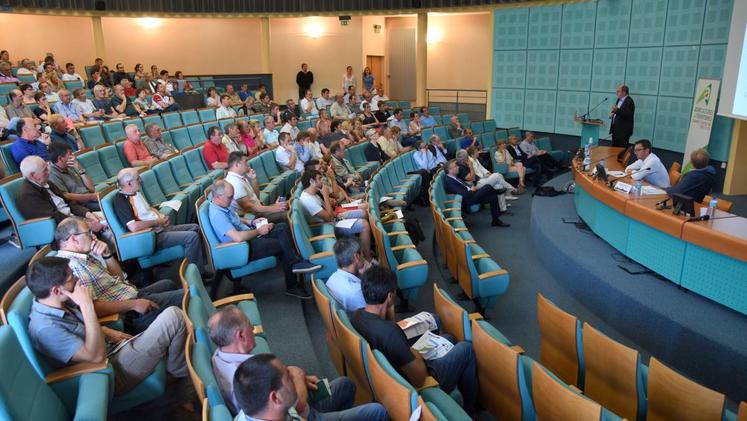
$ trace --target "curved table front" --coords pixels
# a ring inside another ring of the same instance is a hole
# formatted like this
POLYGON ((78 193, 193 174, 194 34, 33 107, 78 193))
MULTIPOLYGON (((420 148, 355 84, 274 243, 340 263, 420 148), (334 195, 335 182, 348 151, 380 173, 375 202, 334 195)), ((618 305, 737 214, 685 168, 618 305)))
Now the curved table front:
MULTIPOLYGON (((579 162, 575 160, 572 172, 576 183, 574 199, 578 215, 588 224, 592 231, 625 255, 676 284, 744 314, 747 314, 747 218, 717 210, 714 219, 707 221, 687 221, 686 217, 673 215, 671 210, 657 210, 656 206, 666 195, 636 197, 612 189, 600 180, 595 180, 578 167, 579 162)), ((604 159, 608 170, 623 170, 614 157, 606 158, 622 148, 597 147, 592 149, 592 161, 604 159)), ((695 204, 697 214, 702 205, 695 204)))

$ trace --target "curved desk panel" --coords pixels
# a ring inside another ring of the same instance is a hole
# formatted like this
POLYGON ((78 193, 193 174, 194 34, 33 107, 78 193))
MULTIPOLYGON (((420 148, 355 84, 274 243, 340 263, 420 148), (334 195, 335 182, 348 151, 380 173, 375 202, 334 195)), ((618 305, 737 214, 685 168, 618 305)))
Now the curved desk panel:
MULTIPOLYGON (((668 210, 657 210, 655 205, 666 196, 651 196, 635 197, 612 189, 574 166, 573 173, 576 184, 574 201, 579 215, 595 233, 625 255, 676 284, 744 314, 747 314, 747 219, 718 210, 711 221, 688 221, 687 217, 674 215, 668 210)), ((608 156, 619 148, 597 147, 592 150, 592 158, 608 156)), ((608 170, 622 170, 621 165, 612 157, 605 161, 608 170)), ((696 213, 703 206, 696 203, 696 213)))

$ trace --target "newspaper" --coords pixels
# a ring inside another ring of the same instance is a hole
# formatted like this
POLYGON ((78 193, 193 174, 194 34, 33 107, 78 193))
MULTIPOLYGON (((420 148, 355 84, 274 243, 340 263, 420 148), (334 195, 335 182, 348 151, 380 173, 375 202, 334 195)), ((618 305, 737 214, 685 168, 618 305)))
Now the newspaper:
POLYGON ((642 186, 641 190, 641 194, 644 195, 663 195, 668 194, 663 190, 656 187, 650 186, 642 186))
POLYGON ((135 339, 139 337, 142 333, 143 332, 140 333, 129 338, 130 339, 123 340, 119 342, 107 353, 107 357, 111 357, 111 356, 119 351, 126 345, 135 339))
POLYGON ((425 332, 412 347, 414 349, 421 354, 422 357, 426 360, 432 360, 440 358, 446 355, 454 346, 450 341, 443 337, 435 334, 429 331, 425 332))
POLYGON ((168 200, 163 202, 159 205, 159 209, 163 209, 164 207, 168 207, 173 209, 173 210, 178 212, 182 204, 182 201, 178 200, 168 200))
POLYGON ((439 329, 435 319, 431 313, 427 312, 422 312, 412 316, 401 320, 397 323, 404 332, 407 338, 410 339, 424 334, 425 332, 439 329))

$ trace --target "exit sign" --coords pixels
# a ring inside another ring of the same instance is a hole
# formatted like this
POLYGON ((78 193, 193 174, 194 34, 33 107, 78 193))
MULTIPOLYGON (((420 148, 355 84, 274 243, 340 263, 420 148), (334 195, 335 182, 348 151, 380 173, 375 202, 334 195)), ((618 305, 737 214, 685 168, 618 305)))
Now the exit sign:
POLYGON ((342 26, 348 26, 349 22, 349 20, 342 20, 340 21, 341 25, 342 26))

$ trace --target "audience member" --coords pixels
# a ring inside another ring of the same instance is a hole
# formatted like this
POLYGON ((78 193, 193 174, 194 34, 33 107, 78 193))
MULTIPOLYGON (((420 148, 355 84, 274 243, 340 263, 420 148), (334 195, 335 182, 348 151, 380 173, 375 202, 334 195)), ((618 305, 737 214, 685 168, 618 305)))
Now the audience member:
POLYGON ((476 187, 478 190, 485 186, 490 186, 497 193, 499 208, 502 213, 507 213, 506 192, 513 191, 513 186, 506 182, 500 174, 491 174, 486 178, 482 178, 477 176, 475 167, 468 152, 463 149, 456 151, 456 161, 458 169, 456 176, 462 183, 469 187, 476 187))
POLYGON ((235 110, 231 106, 231 98, 228 94, 224 94, 220 96, 220 106, 216 110, 216 119, 231 118, 235 118, 237 114, 235 110))
POLYGON ((216 88, 211 86, 207 89, 206 98, 206 106, 209 107, 219 107, 221 104, 220 96, 218 95, 217 90, 216 88))
POLYGON ((270 112, 271 104, 271 100, 270 96, 266 93, 259 94, 259 101, 255 103, 253 108, 255 113, 262 114, 266 114, 270 112))
POLYGON ((304 164, 299 156, 289 133, 284 132, 279 134, 279 145, 275 150, 275 160, 280 167, 285 171, 290 170, 295 171, 299 174, 303 172, 304 164))
MULTIPOLYGON (((378 111, 380 108, 380 103, 382 102, 386 103, 389 99, 384 93, 384 92, 383 88, 379 87, 376 92, 376 95, 374 95, 371 101, 372 103, 372 111, 378 111)), ((380 121, 386 121, 381 119, 380 119, 380 121)))
POLYGON ((451 393, 457 387, 463 398, 465 411, 472 416, 476 415, 477 409, 478 386, 475 354, 470 342, 463 341, 458 343, 443 357, 426 361, 420 353, 410 348, 407 338, 394 319, 394 305, 396 298, 397 276, 392 270, 376 265, 366 271, 362 284, 362 291, 366 306, 355 311, 350 319, 354 328, 370 345, 372 349, 379 350, 397 371, 416 388, 421 387, 430 373, 439 383, 439 387, 447 393, 451 393))
POLYGON ((458 138, 464 136, 464 129, 461 124, 461 123, 456 115, 451 115, 450 122, 448 128, 449 137, 453 139, 457 139, 458 138))
POLYGON ((58 92, 54 92, 49 82, 45 81, 40 81, 38 85, 38 90, 43 93, 44 93, 47 99, 50 103, 54 102, 57 103, 61 100, 59 95, 65 90, 61 90, 58 92))
POLYGON ((141 139, 141 143, 144 144, 150 155, 159 159, 163 159, 179 152, 177 148, 170 143, 163 140, 161 127, 157 124, 153 123, 149 123, 145 125, 145 134, 141 139))
POLYGON ((233 186, 233 199, 230 205, 231 209, 240 215, 248 213, 252 214, 258 217, 264 217, 270 222, 276 223, 288 221, 287 213, 288 207, 287 203, 279 199, 275 204, 269 205, 263 205, 258 197, 260 190, 255 170, 249 165, 246 154, 239 152, 233 152, 229 154, 228 163, 228 170, 225 180, 233 186))
POLYGON ((238 125, 235 123, 230 123, 225 126, 225 133, 223 136, 221 141, 226 148, 229 154, 233 152, 240 152, 247 153, 247 148, 242 139, 240 131, 238 125))
POLYGON ((519 145, 522 151, 528 158, 537 157, 541 163, 542 167, 550 171, 557 169, 560 167, 559 163, 549 154, 545 150, 541 150, 534 144, 535 134, 530 131, 526 131, 524 140, 519 145))
POLYGON ((307 116, 317 117, 319 114, 319 110, 316 103, 313 98, 313 93, 309 88, 305 93, 304 97, 300 101, 300 107, 302 112, 304 116, 309 115, 307 116))
MULTIPOLYGON (((374 114, 376 118, 382 125, 386 125, 388 121, 392 116, 392 115, 389 109, 389 105, 384 101, 379 101, 377 104, 377 109, 374 114)), ((372 99, 372 110, 374 110, 373 105, 374 101, 372 99)))
POLYGON ((294 274, 309 273, 321 269, 321 265, 315 264, 301 258, 295 250, 293 241, 287 222, 257 224, 257 220, 242 219, 230 207, 234 195, 233 186, 225 180, 218 180, 213 186, 213 194, 209 209, 209 215, 210 225, 221 243, 234 242, 247 242, 249 246, 249 262, 272 256, 277 257, 285 274, 286 294, 292 296, 303 299, 310 299, 311 295, 306 290, 303 278, 298 280, 294 274))
POLYGON ((130 78, 129 74, 124 70, 124 66, 122 63, 118 63, 114 66, 116 71, 111 75, 112 84, 114 85, 118 85, 120 84, 122 80, 130 78))
POLYGON ((152 114, 158 112, 154 108, 152 103, 149 103, 147 98, 148 90, 144 88, 140 88, 136 90, 136 99, 132 101, 133 106, 137 112, 140 116, 144 116, 148 114, 152 114))
POLYGON ((657 187, 665 188, 670 187, 670 182, 668 173, 658 156, 652 152, 652 146, 650 140, 646 139, 642 139, 636 142, 635 141, 634 152, 638 160, 626 167, 625 172, 631 176, 636 181, 645 181, 657 187))
MULTIPOLYGON (((113 86, 112 90, 113 94, 110 100, 110 106, 113 108, 113 112, 120 115, 120 117, 142 117, 146 115, 139 113, 125 93, 125 89, 122 85, 118 84, 113 86)), ((127 78, 122 81, 129 81, 127 78)))
POLYGON ((53 113, 50 105, 48 100, 46 96, 43 92, 36 92, 34 95, 34 99, 37 105, 32 111, 35 118, 43 122, 48 122, 49 118, 53 113))
POLYGON ((121 225, 126 227, 129 232, 136 232, 151 229, 156 233, 155 250, 161 250, 178 245, 184 247, 184 255, 190 263, 194 263, 202 270, 204 266, 204 260, 199 231, 199 227, 195 224, 172 225, 168 216, 160 212, 151 206, 140 190, 142 181, 137 170, 133 168, 123 168, 117 175, 119 189, 114 198, 112 203, 116 217, 121 225))
POLYGON ((366 136, 369 141, 364 150, 364 155, 367 161, 374 162, 378 162, 382 164, 386 161, 392 157, 386 153, 382 146, 379 142, 380 137, 374 128, 369 128, 366 132, 366 136))
POLYGON ((141 139, 141 133, 138 127, 134 124, 130 124, 125 127, 126 139, 123 149, 124 149, 124 154, 130 166, 137 167, 148 166, 158 161, 158 158, 151 155, 148 149, 141 139))
POLYGON ((228 96, 230 100, 230 105, 233 106, 237 106, 242 104, 242 101, 240 97, 235 90, 233 85, 231 84, 227 84, 226 87, 225 95, 229 95, 228 96))
POLYGON ((6 114, 9 119, 16 117, 21 118, 28 118, 36 120, 35 116, 33 114, 28 107, 23 104, 24 96, 20 89, 12 89, 8 95, 11 102, 5 107, 6 114))
POLYGON ((357 81, 353 73, 353 69, 351 65, 346 67, 346 72, 343 76, 342 84, 342 88, 343 92, 347 92, 350 87, 357 88, 357 81))
POLYGON ((75 106, 72 101, 72 97, 71 93, 67 90, 61 90, 57 92, 59 100, 53 107, 53 109, 56 113, 61 115, 72 122, 75 123, 82 121, 83 119, 75 106))
POLYGON ((296 82, 298 86, 299 90, 299 94, 298 98, 305 98, 306 92, 311 90, 311 87, 314 81, 314 77, 313 73, 308 68, 308 64, 304 63, 301 66, 301 70, 297 73, 296 78, 296 82))
POLYGON ((90 121, 101 120, 105 119, 105 112, 96 108, 91 100, 86 98, 86 90, 82 88, 78 88, 73 91, 74 98, 72 102, 78 114, 82 120, 90 121))
POLYGON ((339 93, 335 95, 335 102, 331 106, 329 110, 332 119, 347 119, 350 113, 350 111, 344 102, 343 94, 339 93))
POLYGON ((335 173, 338 183, 345 188, 348 193, 355 194, 359 194, 363 187, 363 180, 361 175, 355 171, 355 168, 345 156, 345 147, 340 141, 332 145, 330 149, 331 157, 330 163, 335 173))
POLYGON ((499 227, 509 227, 510 225, 501 221, 498 199, 498 194, 505 192, 501 190, 494 190, 490 185, 485 185, 479 188, 475 186, 471 186, 458 178, 459 168, 455 160, 445 163, 445 168, 447 175, 445 178, 445 190, 447 194, 457 194, 462 196, 462 211, 469 214, 471 205, 489 203, 492 219, 491 225, 499 227))
POLYGON ((48 160, 47 146, 51 141, 49 136, 45 133, 41 133, 39 123, 30 118, 20 118, 14 117, 6 127, 14 130, 19 136, 10 147, 10 151, 16 164, 20 165, 23 160, 28 156, 39 156, 44 160, 48 160), (15 121, 14 127, 9 127, 12 126, 15 121))
POLYGON ((273 147, 278 145, 279 131, 275 129, 275 125, 273 117, 267 116, 264 120, 264 128, 262 131, 264 142, 268 147, 273 147))
POLYGON ((421 107, 420 110, 420 121, 422 125, 422 127, 427 128, 433 127, 437 125, 437 123, 435 119, 431 116, 430 116, 428 107, 421 107))
POLYGON ((692 164, 692 169, 686 173, 684 175, 675 186, 666 188, 667 193, 671 196, 673 194, 680 194, 692 197, 695 202, 703 202, 705 195, 709 194, 712 188, 715 183, 716 171, 714 167, 709 165, 709 154, 705 149, 700 148, 693 151, 690 156, 690 161, 692 164))
POLYGON ((370 67, 365 67, 362 74, 362 80, 364 89, 369 92, 373 91, 374 88, 375 78, 371 71, 370 67))
POLYGON ((518 187, 519 193, 523 193, 526 189, 525 178, 526 169, 521 161, 514 161, 513 156, 508 152, 505 140, 499 140, 497 144, 497 149, 495 152, 495 162, 500 165, 503 164, 507 165, 506 172, 514 172, 518 175, 519 179, 518 187))
POLYGON ((49 170, 49 181, 56 186, 65 201, 82 205, 91 211, 100 211, 100 208, 94 182, 87 174, 87 172, 77 160, 69 143, 55 142, 51 142, 48 148, 48 152, 49 160, 48 164, 49 170))
POLYGON ((162 83, 156 83, 156 90, 152 99, 153 106, 157 111, 164 112, 176 111, 180 110, 180 105, 174 101, 166 89, 166 84, 162 83))
POLYGON ((288 133, 292 141, 296 141, 300 132, 297 126, 298 122, 298 118, 295 114, 291 114, 283 126, 280 130, 280 133, 288 133))
POLYGON ((510 135, 508 139, 510 144, 506 148, 512 159, 515 163, 520 162, 523 166, 523 167, 532 169, 535 173, 533 179, 535 185, 539 186, 541 183, 543 171, 541 163, 537 157, 529 158, 521 149, 519 145, 518 138, 514 135, 510 135))
POLYGON ((60 257, 43 257, 29 264, 26 274, 26 284, 35 297, 29 317, 29 335, 36 350, 47 357, 52 366, 58 368, 67 366, 73 363, 102 363, 108 359, 114 370, 114 395, 121 395, 131 390, 149 376, 160 362, 165 359, 167 373, 179 379, 188 375, 184 350, 187 333, 183 313, 178 307, 172 306, 162 312, 145 331, 136 337, 99 325, 90 289, 78 283, 70 268, 68 259, 60 257), (121 347, 121 341, 130 340, 121 347))
POLYGON ((120 115, 112 106, 112 102, 107 96, 107 88, 101 85, 96 85, 93 89, 94 98, 92 102, 94 106, 99 112, 103 112, 102 118, 107 120, 114 118, 125 117, 124 115, 120 115))
POLYGON ((325 110, 329 111, 329 109, 334 101, 330 97, 330 90, 327 88, 323 88, 321 92, 321 96, 316 99, 316 106, 319 111, 325 110))
POLYGON ((249 85, 246 83, 244 83, 240 85, 240 89, 238 93, 239 98, 242 102, 246 102, 247 98, 253 98, 252 94, 249 90, 249 85))
POLYGON ((19 90, 21 91, 21 104, 25 106, 35 104, 36 102, 34 98, 34 88, 29 83, 24 83, 19 86, 19 90))
POLYGON ((203 148, 202 152, 203 158, 209 170, 219 169, 223 169, 227 168, 228 151, 222 140, 223 135, 219 126, 211 126, 207 132, 208 139, 203 148))
POLYGON ((366 306, 361 289, 361 280, 359 277, 370 267, 370 263, 366 261, 363 255, 359 241, 354 238, 341 238, 334 243, 333 250, 336 258, 337 270, 326 280, 326 286, 329 291, 346 312, 353 312, 366 306))
POLYGON ((11 64, 6 61, 0 61, 0 83, 16 83, 16 84, 20 83, 20 80, 12 75, 11 64))
POLYGON ((21 66, 17 70, 16 74, 19 76, 32 76, 36 77, 37 73, 33 62, 26 58, 21 61, 21 66))

